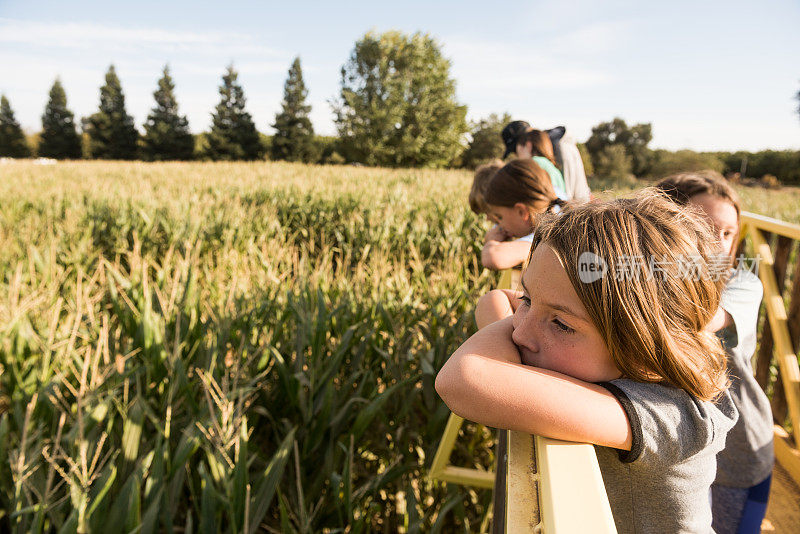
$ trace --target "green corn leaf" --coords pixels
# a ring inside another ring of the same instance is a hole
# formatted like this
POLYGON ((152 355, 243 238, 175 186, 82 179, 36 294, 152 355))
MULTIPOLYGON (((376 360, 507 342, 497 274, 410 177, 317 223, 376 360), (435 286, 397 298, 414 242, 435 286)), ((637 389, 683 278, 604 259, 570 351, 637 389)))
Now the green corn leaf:
POLYGON ((96 484, 100 485, 101 487, 100 491, 94 496, 87 511, 87 518, 91 518, 96 509, 103 503, 111 488, 116 479, 117 473, 116 465, 110 464, 106 466, 103 474, 96 484))
POLYGON ((212 481, 204 469, 200 472, 201 478, 201 496, 200 521, 199 530, 201 534, 215 534, 217 531, 217 498, 213 490, 212 481))
POLYGON ((256 532, 260 523, 266 514, 281 480, 289 458, 297 427, 294 427, 285 437, 272 457, 259 482, 256 486, 254 494, 251 500, 250 511, 250 524, 248 530, 249 534, 256 532))
POLYGON ((461 494, 456 494, 447 501, 438 512, 437 518, 430 531, 431 534, 439 534, 444 526, 446 517, 449 511, 459 504, 463 498, 461 494))
POLYGON ((352 433, 357 442, 371 423, 375 417, 381 413, 386 403, 390 399, 407 384, 413 380, 410 377, 399 382, 388 388, 369 403, 358 415, 353 426, 352 433))

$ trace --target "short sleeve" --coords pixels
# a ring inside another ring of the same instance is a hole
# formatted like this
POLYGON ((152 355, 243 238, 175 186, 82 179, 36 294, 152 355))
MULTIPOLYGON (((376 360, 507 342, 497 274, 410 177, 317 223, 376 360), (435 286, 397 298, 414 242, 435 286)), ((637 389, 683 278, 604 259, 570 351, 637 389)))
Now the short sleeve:
POLYGON ((632 431, 632 442, 630 450, 617 450, 619 456, 619 460, 624 463, 630 463, 638 459, 641 454, 643 447, 643 439, 641 422, 633 404, 624 391, 612 383, 608 382, 604 382, 599 384, 605 388, 618 400, 626 414, 632 431))
POLYGON ((715 403, 698 400, 681 389, 659 384, 636 382, 625 378, 601 383, 621 404, 628 418, 632 433, 632 443, 630 451, 618 450, 619 460, 626 463, 641 462, 652 464, 677 464, 710 447, 720 451, 724 445, 726 435, 737 419, 738 413, 726 391, 715 403))

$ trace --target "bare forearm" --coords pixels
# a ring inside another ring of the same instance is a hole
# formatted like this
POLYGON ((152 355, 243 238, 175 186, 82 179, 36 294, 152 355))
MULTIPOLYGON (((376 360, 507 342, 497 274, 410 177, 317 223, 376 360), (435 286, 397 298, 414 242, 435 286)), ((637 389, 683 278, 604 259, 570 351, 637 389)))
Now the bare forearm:
POLYGON ((491 269, 500 270, 514 267, 524 263, 528 256, 530 249, 530 243, 523 241, 516 241, 504 242, 489 240, 485 244, 482 250, 481 257, 482 264, 486 267, 491 269))
POLYGON ((518 351, 511 338, 511 323, 510 318, 489 325, 465 342, 448 360, 436 379, 436 390, 452 411, 468 419, 488 425, 561 439, 593 443, 624 449, 630 449, 631 431, 624 411, 615 398, 604 388, 548 370, 521 365, 518 351))

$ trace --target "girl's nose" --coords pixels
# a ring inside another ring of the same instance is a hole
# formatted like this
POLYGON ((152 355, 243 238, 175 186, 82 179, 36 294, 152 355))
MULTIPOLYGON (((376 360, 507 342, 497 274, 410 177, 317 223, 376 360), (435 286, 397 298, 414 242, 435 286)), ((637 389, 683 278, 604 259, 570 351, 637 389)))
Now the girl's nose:
POLYGON ((516 345, 524 347, 533 352, 539 352, 538 337, 538 331, 535 325, 533 314, 528 309, 519 320, 515 322, 515 326, 512 335, 512 339, 516 345))

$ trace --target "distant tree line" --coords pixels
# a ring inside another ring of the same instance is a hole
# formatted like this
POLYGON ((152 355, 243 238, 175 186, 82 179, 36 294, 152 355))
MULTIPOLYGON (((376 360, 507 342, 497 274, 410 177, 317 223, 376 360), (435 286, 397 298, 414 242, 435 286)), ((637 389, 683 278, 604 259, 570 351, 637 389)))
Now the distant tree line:
MULTIPOLYGON (((246 105, 246 97, 233 64, 223 74, 210 131, 193 136, 186 117, 180 114, 169 66, 164 67, 153 96, 155 102, 140 132, 126 111, 123 88, 112 64, 107 71, 97 112, 76 123, 59 78, 55 80, 42 116, 42 131, 29 140, 23 132, 5 95, 0 100, 0 156, 15 157, 41 156, 60 159, 183 160, 254 160, 269 159, 314 163, 355 163, 393 167, 473 167, 503 154, 500 132, 511 116, 494 114, 468 124, 465 106, 457 102, 449 61, 443 56, 439 44, 427 34, 391 31, 380 34, 369 32, 357 41, 341 72, 339 95, 331 101, 338 135, 326 137, 316 135, 309 117, 311 111, 299 57, 295 58, 288 71, 281 108, 271 124, 275 131, 271 137, 258 132, 246 105)), ((579 145, 587 172, 626 181, 638 178, 656 177, 676 171, 709 168, 746 177, 772 176, 785 183, 800 184, 800 151, 706 152, 653 150, 647 147, 653 136, 651 123, 628 125, 621 117, 596 125, 586 143, 579 145)))

